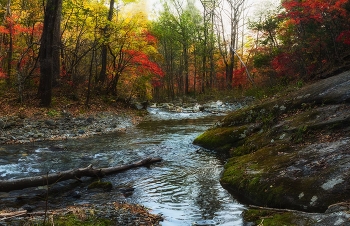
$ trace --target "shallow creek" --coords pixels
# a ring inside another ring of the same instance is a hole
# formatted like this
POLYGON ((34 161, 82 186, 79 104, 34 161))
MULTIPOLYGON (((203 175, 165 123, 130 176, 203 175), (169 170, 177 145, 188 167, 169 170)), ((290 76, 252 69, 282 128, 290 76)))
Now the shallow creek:
POLYGON ((223 168, 223 163, 211 152, 191 144, 194 138, 211 126, 223 116, 206 113, 171 113, 154 108, 149 110, 150 114, 146 119, 136 127, 127 128, 125 132, 114 133, 90 138, 50 142, 41 142, 34 145, 14 145, 1 147, 0 166, 0 179, 16 178, 66 170, 81 167, 85 167, 91 164, 95 167, 107 167, 130 163, 148 157, 161 157, 164 161, 147 167, 142 167, 106 177, 103 179, 112 182, 114 188, 108 192, 87 191, 85 187, 74 188, 81 194, 81 198, 59 198, 64 204, 85 203, 103 204, 101 203, 124 200, 128 202, 141 204, 151 209, 153 213, 162 214, 165 219, 161 224, 167 226, 174 225, 178 226, 187 225, 243 225, 241 214, 244 206, 236 201, 219 183, 220 174, 223 168), (119 188, 131 187, 135 190, 127 195, 121 193, 119 188))

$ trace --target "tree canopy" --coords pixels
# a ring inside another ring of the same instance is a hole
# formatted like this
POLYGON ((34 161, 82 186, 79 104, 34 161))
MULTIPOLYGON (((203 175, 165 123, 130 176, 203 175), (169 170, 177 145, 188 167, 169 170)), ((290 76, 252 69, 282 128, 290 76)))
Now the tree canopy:
POLYGON ((43 105, 48 106, 58 92, 66 98, 83 101, 88 107, 91 97, 104 95, 128 102, 134 99, 143 100, 168 98, 173 99, 178 96, 191 95, 219 90, 241 88, 280 78, 308 80, 320 78, 331 72, 349 69, 350 31, 349 15, 350 5, 348 0, 283 0, 279 6, 265 11, 254 18, 249 18, 250 5, 244 0, 229 0, 218 2, 213 0, 199 1, 166 0, 155 17, 150 18, 144 1, 108 1, 92 0, 80 1, 72 0, 62 1, 56 0, 36 1, 1 0, 0 46, 0 92, 17 92, 18 102, 24 102, 29 98, 40 98, 43 105), (58 16, 49 9, 59 9, 58 16), (48 22, 50 18, 59 23, 48 22), (48 65, 47 59, 53 59, 48 65), (49 95, 53 89, 53 96, 49 95))

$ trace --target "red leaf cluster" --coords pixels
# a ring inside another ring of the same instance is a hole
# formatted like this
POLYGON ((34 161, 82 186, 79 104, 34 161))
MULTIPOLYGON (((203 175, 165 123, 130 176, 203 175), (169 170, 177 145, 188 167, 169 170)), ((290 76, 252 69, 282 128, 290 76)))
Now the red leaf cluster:
POLYGON ((142 52, 134 50, 125 50, 125 51, 130 57, 130 63, 132 63, 138 66, 139 70, 139 72, 148 73, 161 77, 165 76, 164 75, 164 73, 162 70, 159 66, 159 65, 153 62, 149 59, 148 55, 142 52))
POLYGON ((275 56, 271 62, 271 65, 273 69, 274 69, 278 76, 293 75, 295 75, 294 66, 292 62, 293 57, 291 54, 285 53, 281 53, 276 56, 276 58, 275 56))
POLYGON ((144 30, 143 32, 143 36, 144 35, 146 40, 148 44, 153 45, 157 44, 158 41, 156 37, 149 32, 148 30, 144 30))
POLYGON ((294 0, 289 0, 284 2, 283 0, 282 5, 286 10, 284 17, 289 19, 296 24, 299 24, 303 22, 308 22, 313 21, 318 23, 322 23, 326 20, 337 17, 341 16, 346 18, 347 13, 343 6, 349 0, 310 0, 306 1, 294 0))
POLYGON ((0 69, 0 79, 6 79, 7 77, 6 72, 5 74, 1 68, 0 69))
POLYGON ((246 68, 244 67, 240 67, 242 68, 235 69, 233 73, 233 86, 238 86, 243 85, 247 83, 246 68))
POLYGON ((347 31, 342 31, 339 36, 338 36, 336 40, 339 42, 344 43, 342 44, 350 45, 350 30, 345 30, 347 31))

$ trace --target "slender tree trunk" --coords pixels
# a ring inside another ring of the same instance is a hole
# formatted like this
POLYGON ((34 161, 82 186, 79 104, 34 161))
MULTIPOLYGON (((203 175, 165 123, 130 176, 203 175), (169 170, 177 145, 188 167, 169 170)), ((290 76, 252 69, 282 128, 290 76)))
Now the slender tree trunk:
POLYGON ((189 62, 188 49, 186 45, 187 45, 186 43, 183 50, 184 52, 184 67, 185 73, 184 71, 185 75, 184 88, 184 94, 187 95, 188 95, 189 91, 189 62))
MULTIPOLYGON (((101 69, 98 81, 102 86, 104 84, 107 76, 107 59, 108 51, 109 25, 107 24, 104 29, 104 38, 106 39, 104 44, 102 45, 101 50, 101 69)), ((107 18, 108 22, 111 22, 113 17, 114 8, 115 0, 110 0, 110 4, 108 16, 107 18)))
POLYGON ((197 50, 195 45, 194 47, 194 57, 193 55, 194 59, 194 74, 193 89, 194 97, 196 97, 196 90, 197 74, 197 50))
MULTIPOLYGON (((52 86, 54 62, 53 51, 54 53, 54 47, 59 45, 58 40, 55 36, 55 32, 51 29, 57 27, 56 23, 60 23, 60 17, 62 5, 62 0, 47 0, 45 9, 44 20, 44 26, 42 35, 41 40, 40 51, 40 81, 39 85, 38 94, 40 101, 41 106, 47 107, 50 106, 52 97, 52 86)), ((57 60, 57 58, 54 59, 57 60)))
POLYGON ((90 63, 89 71, 88 86, 86 99, 85 106, 88 107, 89 107, 90 102, 91 88, 91 82, 93 74, 93 64, 95 56, 95 49, 93 49, 90 63))
POLYGON ((202 3, 202 4, 204 8, 203 21, 204 19, 204 40, 203 44, 202 61, 202 70, 201 93, 204 93, 205 90, 206 74, 207 54, 207 48, 208 30, 207 16, 206 9, 206 5, 202 3))
POLYGON ((12 33, 13 35, 13 25, 11 24, 9 24, 9 31, 10 29, 9 36, 9 46, 7 54, 7 77, 6 81, 9 86, 11 82, 12 72, 12 67, 13 49, 13 38, 12 33))
POLYGON ((7 20, 11 17, 11 0, 8 0, 6 8, 5 19, 4 17, 6 26, 8 28, 9 32, 8 36, 7 34, 8 40, 8 46, 6 60, 7 58, 6 73, 7 75, 6 82, 9 87, 11 83, 12 71, 12 67, 13 49, 13 35, 12 37, 13 31, 13 24, 7 20))
POLYGON ((53 75, 52 73, 53 78, 52 83, 53 87, 57 86, 59 82, 61 61, 60 59, 61 43, 61 20, 62 4, 62 0, 59 0, 57 11, 57 16, 55 24, 54 22, 53 37, 53 42, 54 42, 52 51, 53 61, 53 75))

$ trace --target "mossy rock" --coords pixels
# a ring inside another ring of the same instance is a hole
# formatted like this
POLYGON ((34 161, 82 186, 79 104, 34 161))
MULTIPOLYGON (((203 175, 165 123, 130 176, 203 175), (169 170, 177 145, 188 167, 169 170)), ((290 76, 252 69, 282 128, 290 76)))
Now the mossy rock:
POLYGON ((306 226, 311 226, 315 224, 316 223, 314 220, 303 217, 291 212, 286 212, 276 211, 264 209, 248 209, 243 212, 243 218, 245 222, 251 222, 255 224, 255 225, 274 226, 280 225, 287 226, 297 226, 301 225, 306 226))
POLYGON ((196 138, 193 143, 197 145, 199 145, 208 149, 210 149, 221 152, 225 152, 229 151, 232 147, 232 146, 236 146, 238 142, 246 137, 246 133, 248 128, 248 126, 239 126, 235 127, 225 127, 213 128, 209 130, 208 130, 196 138))
POLYGON ((261 123, 266 126, 267 126, 274 122, 275 118, 289 110, 288 102, 273 100, 268 102, 257 105, 250 106, 242 109, 240 109, 227 115, 218 125, 223 127, 244 125, 252 123, 261 123))
POLYGON ((88 189, 102 189, 108 191, 112 189, 113 187, 112 183, 107 181, 96 181, 92 182, 89 186, 88 184, 88 189))
POLYGON ((287 178, 283 181, 276 181, 275 178, 268 176, 278 172, 279 168, 275 166, 287 165, 290 159, 295 154, 291 153, 288 153, 289 147, 283 144, 276 145, 262 149, 250 154, 237 157, 231 158, 226 165, 220 181, 223 187, 232 192, 238 197, 238 199, 259 205, 264 205, 280 207, 284 206, 286 203, 284 199, 287 193, 293 193, 290 185, 294 183, 287 178), (283 155, 279 155, 278 153, 283 153, 283 155))
POLYGON ((335 149, 331 150, 321 144, 297 148, 290 146, 283 142, 278 142, 260 149, 250 154, 231 158, 226 164, 220 181, 223 187, 229 191, 241 201, 258 205, 279 208, 287 208, 300 210, 321 212, 326 210, 328 206, 336 202, 340 202, 350 198, 350 193, 346 188, 350 179, 346 165, 342 164, 343 160, 339 157, 347 153, 349 141, 338 141, 331 146, 335 149))
POLYGON ((345 72, 338 76, 320 81, 281 98, 272 98, 267 101, 232 112, 210 129, 195 139, 194 143, 206 148, 222 152, 227 152, 231 157, 226 164, 220 181, 223 187, 242 201, 258 205, 279 208, 299 209, 305 211, 325 211, 329 205, 336 203, 350 200, 350 174, 348 173, 350 157, 349 153, 350 139, 350 94, 348 85, 350 84, 350 72, 345 72))

